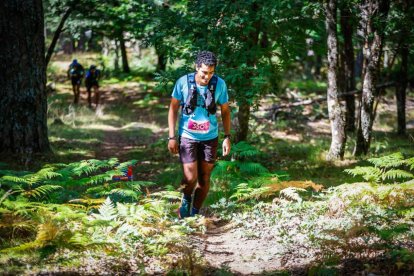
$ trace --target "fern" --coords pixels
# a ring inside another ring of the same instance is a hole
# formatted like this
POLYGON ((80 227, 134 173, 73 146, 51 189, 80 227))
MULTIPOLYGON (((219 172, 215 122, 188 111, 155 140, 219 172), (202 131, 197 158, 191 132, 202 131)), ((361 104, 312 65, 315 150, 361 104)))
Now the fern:
POLYGON ((280 197, 291 200, 301 203, 302 202, 302 198, 299 194, 298 192, 301 191, 306 191, 306 190, 302 188, 293 187, 289 187, 280 191, 280 197))
POLYGON ((393 154, 377 158, 372 158, 367 161, 375 165, 374 167, 370 166, 360 167, 359 166, 352 169, 350 169, 344 171, 354 176, 360 175, 367 181, 373 183, 377 183, 384 182, 388 180, 394 181, 398 179, 413 179, 414 175, 407 171, 402 169, 403 167, 408 166, 412 169, 414 168, 414 158, 404 159, 404 156, 398 152, 393 154))
POLYGON ((358 166, 352 169, 347 169, 344 171, 354 176, 362 176, 366 181, 373 182, 379 182, 382 178, 382 172, 379 168, 373 167, 362 167, 358 166))
POLYGON ((126 189, 117 188, 115 189, 111 189, 113 190, 103 192, 101 195, 106 196, 112 195, 116 195, 122 197, 127 198, 129 197, 135 199, 133 200, 137 200, 140 194, 140 193, 137 192, 132 190, 126 189))
POLYGON ((174 191, 159 191, 161 192, 156 192, 151 194, 152 197, 154 197, 167 200, 177 200, 177 201, 181 200, 182 195, 181 194, 180 192, 174 191))
POLYGON ((117 216, 117 212, 115 207, 113 203, 109 197, 107 197, 105 201, 98 210, 99 214, 94 214, 96 218, 100 219, 101 220, 105 220, 109 221, 114 220, 117 216))
POLYGON ((41 197, 47 196, 52 193, 52 192, 57 190, 62 189, 62 187, 57 185, 43 185, 36 188, 35 188, 24 192, 21 194, 27 197, 32 197, 38 199, 43 198, 41 197))
POLYGON ((400 152, 398 152, 393 154, 377 158, 372 158, 368 159, 369 162, 373 164, 377 167, 388 168, 394 168, 399 167, 405 164, 404 157, 400 152))
POLYGON ((233 157, 237 159, 251 158, 252 157, 258 156, 262 153, 253 146, 244 141, 241 141, 233 146, 231 150, 233 157))
POLYGON ((382 175, 383 180, 387 179, 391 180, 402 179, 413 179, 414 177, 414 175, 413 174, 406 171, 397 169, 393 169, 386 172, 382 175))
POLYGON ((406 165, 409 166, 410 170, 414 170, 414 157, 412 158, 406 159, 405 162, 406 165))
POLYGON ((249 187, 249 183, 241 183, 236 187, 236 191, 232 196, 231 194, 230 199, 236 199, 239 201, 245 201, 251 199, 258 199, 262 197, 266 196, 267 193, 269 189, 268 187, 264 187, 256 188, 249 187))
POLYGON ((251 175, 258 175, 266 173, 268 173, 268 171, 265 167, 258 163, 250 162, 240 162, 237 164, 239 168, 241 174, 253 176, 251 175))

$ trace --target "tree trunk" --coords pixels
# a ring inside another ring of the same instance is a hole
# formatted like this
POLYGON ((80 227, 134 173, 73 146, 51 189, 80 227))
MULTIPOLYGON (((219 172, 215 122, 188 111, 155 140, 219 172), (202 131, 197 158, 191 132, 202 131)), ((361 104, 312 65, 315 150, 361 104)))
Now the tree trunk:
POLYGON ((156 52, 158 59, 156 70, 157 71, 164 71, 166 70, 167 62, 167 55, 166 55, 164 50, 160 49, 159 47, 155 47, 156 52))
POLYGON ((338 65, 338 48, 336 24, 337 4, 336 0, 328 0, 325 4, 327 37, 328 55, 328 80, 327 99, 329 116, 331 123, 331 132, 332 137, 330 149, 327 155, 327 160, 339 159, 343 159, 346 141, 345 126, 345 115, 338 96, 338 77, 337 73, 338 65))
POLYGON ((374 94, 378 76, 383 43, 382 30, 389 8, 390 4, 388 0, 366 0, 361 5, 361 25, 364 42, 363 53, 364 60, 363 64, 362 91, 359 121, 356 144, 354 151, 354 155, 358 156, 368 153, 371 141, 373 120, 373 107, 375 95, 374 94))
POLYGON ((128 62, 127 53, 125 45, 125 41, 123 36, 123 32, 121 32, 119 36, 119 42, 121 51, 122 63, 123 68, 123 72, 128 73, 130 72, 130 70, 128 62))
MULTIPOLYGON (((410 32, 408 24, 404 24, 401 31, 401 38, 400 42, 401 46, 399 53, 401 57, 401 63, 399 77, 399 82, 397 82, 396 90, 397 110, 397 114, 398 126, 397 131, 399 135, 404 135, 406 132, 406 91, 408 84, 408 69, 409 47, 410 45, 408 41, 409 34, 410 32)), ((401 2, 402 6, 402 9, 405 15, 410 19, 409 8, 409 0, 405 0, 401 2)), ((392 64, 395 60, 395 56, 394 56, 392 64)))
MULTIPOLYGON (((250 111, 249 99, 243 99, 238 102, 239 108, 238 115, 238 119, 239 127, 237 133, 237 141, 246 141, 247 139, 249 127, 250 111)), ((257 18, 253 24, 254 28, 251 29, 249 33, 246 37, 246 42, 249 46, 250 49, 259 47, 260 45, 259 37, 261 20, 257 18)), ((246 73, 245 77, 247 81, 244 89, 248 89, 253 86, 252 80, 255 73, 251 72, 246 73)), ((248 67, 252 67, 256 66, 257 60, 256 56, 250 55, 246 61, 248 67)), ((255 15, 259 8, 259 6, 257 3, 252 3, 251 9, 255 15)))
POLYGON ((250 105, 246 102, 244 102, 239 104, 238 116, 239 128, 237 132, 237 142, 247 140, 248 131, 249 127, 250 111, 250 105))
POLYGON ((63 28, 65 23, 67 19, 70 15, 72 11, 72 9, 71 7, 67 9, 60 22, 56 30, 55 30, 53 38, 47 52, 46 57, 46 67, 47 67, 53 53, 58 40, 63 28))
POLYGON ((115 71, 119 71, 119 47, 118 42, 119 41, 115 40, 115 47, 114 51, 115 49, 114 63, 114 67, 115 71))
MULTIPOLYGON (((351 13, 348 8, 344 7, 341 11, 341 21, 340 19, 342 33, 344 38, 344 51, 343 51, 345 82, 345 91, 351 91, 355 90, 355 74, 354 55, 353 44, 352 40, 353 30, 350 21, 351 13)), ((355 132, 355 99, 354 95, 345 95, 346 109, 346 130, 350 132, 355 132)))
POLYGON ((405 108, 406 100, 406 91, 408 83, 408 61, 409 49, 407 44, 402 46, 401 53, 401 64, 399 76, 399 82, 396 87, 397 110, 398 120, 398 134, 404 135, 406 131, 406 106, 405 108))
POLYGON ((44 25, 42 0, 25 1, 21 0, 2 0, 0 4, 0 27, 0 51, 0 94, 0 124, 1 128, 0 137, 0 152, 14 153, 28 161, 32 153, 45 153, 50 151, 47 133, 47 103, 45 87, 46 80, 45 65, 44 25))

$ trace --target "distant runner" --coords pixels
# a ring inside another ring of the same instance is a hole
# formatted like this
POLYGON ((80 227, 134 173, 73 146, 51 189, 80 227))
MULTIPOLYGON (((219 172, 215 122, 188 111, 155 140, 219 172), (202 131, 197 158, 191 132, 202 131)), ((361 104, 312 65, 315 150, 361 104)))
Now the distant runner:
POLYGON ((72 88, 74 96, 74 104, 78 104, 79 102, 80 91, 80 87, 84 74, 84 70, 83 66, 79 63, 78 63, 77 59, 74 59, 70 65, 67 74, 69 79, 71 80, 72 88))
POLYGON ((87 89, 88 95, 88 104, 90 108, 92 107, 91 90, 93 88, 95 96, 95 107, 98 107, 100 96, 99 89, 99 85, 98 81, 100 77, 100 70, 97 69, 95 65, 91 65, 89 69, 86 74, 85 80, 85 84, 87 89))

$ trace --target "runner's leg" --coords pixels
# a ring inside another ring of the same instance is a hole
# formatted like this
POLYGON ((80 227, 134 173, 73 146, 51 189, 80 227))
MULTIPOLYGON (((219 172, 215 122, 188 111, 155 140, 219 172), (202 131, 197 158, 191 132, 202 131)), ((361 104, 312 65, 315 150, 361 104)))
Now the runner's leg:
POLYGON ((197 161, 190 163, 183 163, 183 176, 182 185, 184 186, 182 190, 185 195, 187 195, 191 196, 194 190, 194 188, 197 182, 197 174, 198 176, 197 167, 197 161))
POLYGON ((200 146, 198 149, 199 164, 198 165, 198 185, 195 190, 193 205, 193 208, 191 214, 192 215, 198 214, 200 208, 201 208, 204 201, 207 196, 210 186, 210 179, 211 173, 213 169, 217 154, 218 138, 207 141, 200 142, 200 146))
POLYGON ((80 84, 76 84, 75 87, 75 103, 77 104, 79 103, 80 89, 80 84))
POLYGON ((90 109, 92 107, 91 92, 91 87, 89 86, 87 86, 88 100, 88 105, 90 109))
POLYGON ((210 186, 210 178, 212 170, 214 167, 214 163, 210 163, 205 161, 201 161, 198 170, 198 184, 195 190, 193 206, 195 208, 198 210, 201 208, 204 201, 207 196, 210 186))

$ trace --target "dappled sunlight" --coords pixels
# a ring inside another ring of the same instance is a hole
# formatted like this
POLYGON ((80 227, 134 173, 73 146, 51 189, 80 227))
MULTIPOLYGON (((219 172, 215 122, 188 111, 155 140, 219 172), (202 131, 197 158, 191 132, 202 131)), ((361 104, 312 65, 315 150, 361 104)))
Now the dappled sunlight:
POLYGON ((280 131, 274 130, 271 132, 271 136, 275 138, 280 139, 292 141, 298 142, 303 140, 303 137, 301 133, 293 134, 288 133, 285 131, 280 131))

